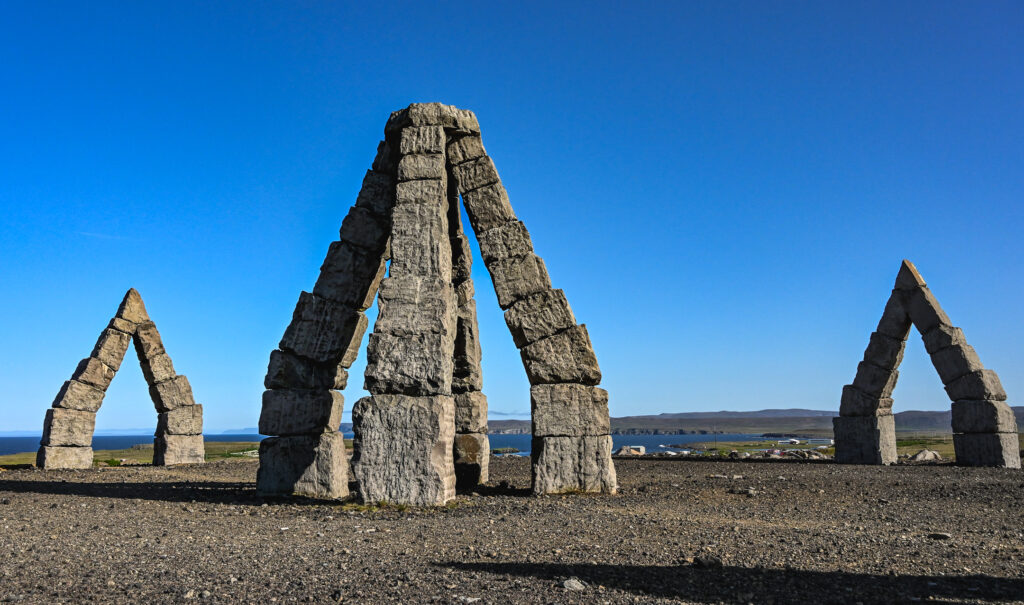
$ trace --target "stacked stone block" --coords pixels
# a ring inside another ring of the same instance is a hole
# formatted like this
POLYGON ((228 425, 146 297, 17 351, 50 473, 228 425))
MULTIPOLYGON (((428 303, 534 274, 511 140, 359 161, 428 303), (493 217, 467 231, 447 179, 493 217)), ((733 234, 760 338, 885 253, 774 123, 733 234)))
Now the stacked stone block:
POLYGON ((382 142, 372 168, 365 176, 355 204, 342 222, 339 240, 331 244, 312 292, 302 292, 278 349, 271 353, 266 376, 259 427, 260 434, 273 436, 261 441, 257 489, 263 495, 302 495, 320 498, 341 498, 348 495, 348 461, 342 434, 338 431, 344 404, 341 391, 347 384, 349 367, 355 360, 368 323, 364 311, 371 306, 385 272, 394 200, 394 176, 390 161, 391 149, 382 142))
POLYGON ((99 338, 90 357, 82 360, 69 381, 65 382, 46 415, 41 446, 37 456, 37 466, 46 469, 69 468, 88 468, 92 466, 92 452, 91 443, 95 425, 95 414, 101 405, 107 389, 120 367, 129 344, 133 342, 154 404, 159 414, 154 443, 154 465, 163 465, 204 462, 205 456, 202 434, 202 405, 196 405, 186 376, 176 374, 155 325, 150 319, 140 295, 135 289, 130 289, 123 299, 116 314, 99 338))

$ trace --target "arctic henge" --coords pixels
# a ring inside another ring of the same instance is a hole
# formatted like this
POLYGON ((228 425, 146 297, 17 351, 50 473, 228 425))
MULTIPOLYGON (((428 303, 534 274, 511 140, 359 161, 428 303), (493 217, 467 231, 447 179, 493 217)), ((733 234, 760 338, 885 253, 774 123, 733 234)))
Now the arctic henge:
POLYGON ((440 505, 454 498, 456 487, 469 487, 487 481, 490 450, 469 241, 460 219, 461 198, 531 386, 532 434, 532 485, 534 494, 580 491, 615 493, 616 477, 612 461, 607 392, 597 387, 602 377, 585 325, 578 325, 563 291, 553 288, 542 259, 536 255, 525 225, 516 218, 494 164, 483 148, 478 121, 471 111, 434 103, 415 104, 392 114, 356 201, 341 224, 340 239, 331 244, 312 292, 301 292, 291 322, 269 360, 258 430, 269 437, 261 442, 257 489, 265 495, 297 494, 335 499, 349 494, 348 465, 339 426, 348 374, 369 323, 364 311, 378 299, 378 317, 369 338, 364 387, 372 394, 357 401, 352 411, 355 435, 352 465, 361 500, 420 505, 440 505))

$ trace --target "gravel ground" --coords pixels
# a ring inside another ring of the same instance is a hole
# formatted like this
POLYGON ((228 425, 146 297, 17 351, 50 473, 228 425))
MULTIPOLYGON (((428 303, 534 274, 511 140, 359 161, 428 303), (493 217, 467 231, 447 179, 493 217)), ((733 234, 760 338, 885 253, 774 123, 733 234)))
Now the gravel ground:
POLYGON ((622 494, 615 496, 574 495, 537 498, 528 495, 529 460, 497 457, 491 461, 494 484, 463 495, 450 507, 426 510, 361 507, 357 505, 293 500, 264 502, 254 494, 255 460, 230 460, 177 468, 124 467, 83 471, 0 470, 0 601, 32 603, 115 603, 200 601, 214 603, 634 603, 885 603, 923 601, 947 603, 1024 602, 1024 473, 1015 470, 958 468, 949 465, 866 467, 800 462, 729 462, 642 459, 616 460, 622 494))

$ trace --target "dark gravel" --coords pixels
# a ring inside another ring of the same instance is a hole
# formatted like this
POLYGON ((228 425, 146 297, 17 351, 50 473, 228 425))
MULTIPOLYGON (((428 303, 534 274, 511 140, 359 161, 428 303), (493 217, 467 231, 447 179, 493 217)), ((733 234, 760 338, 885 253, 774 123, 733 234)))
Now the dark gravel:
POLYGON ((946 465, 882 467, 839 466, 828 463, 738 462, 638 459, 616 461, 622 493, 616 497, 579 495, 538 498, 528 496, 529 460, 502 457, 491 462, 494 484, 462 496, 450 507, 429 510, 367 509, 351 504, 295 500, 264 502, 254 494, 255 460, 240 460, 177 468, 125 467, 86 471, 0 470, 0 601, 34 603, 157 603, 191 601, 218 603, 380 603, 623 603, 627 602, 782 603, 1024 602, 1024 472, 999 469, 964 469, 946 465))

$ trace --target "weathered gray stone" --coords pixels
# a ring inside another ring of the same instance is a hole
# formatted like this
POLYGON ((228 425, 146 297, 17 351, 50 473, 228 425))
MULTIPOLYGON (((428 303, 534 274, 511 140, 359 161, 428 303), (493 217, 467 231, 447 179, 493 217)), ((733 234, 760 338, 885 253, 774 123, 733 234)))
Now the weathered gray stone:
POLYGON ((130 288, 124 297, 119 307, 115 317, 123 319, 132 324, 140 324, 149 321, 149 317, 144 304, 138 292, 134 288, 130 288))
POLYGON ((506 191, 500 182, 468 192, 461 191, 465 208, 474 232, 478 236, 506 223, 517 219, 510 203, 506 191))
POLYGON ((896 279, 894 288, 898 290, 910 291, 921 288, 925 288, 927 285, 913 264, 908 260, 904 259, 902 263, 896 279))
POLYGON ((953 434, 953 439, 956 464, 963 466, 980 466, 1014 468, 1021 468, 1020 453, 1020 444, 1017 432, 1009 433, 953 434))
POLYGON ((168 435, 202 435, 203 429, 203 408, 201 404, 186 406, 158 414, 158 422, 155 436, 168 435))
POLYGON ((842 393, 840 411, 840 416, 855 416, 859 417, 868 416, 891 415, 893 400, 889 398, 881 398, 867 394, 859 390, 852 385, 844 385, 842 393))
POLYGON ((879 332, 872 333, 867 347, 864 354, 864 361, 879 367, 893 369, 897 368, 903 359, 906 341, 888 336, 879 332))
POLYGON ((452 171, 458 185, 459 191, 464 197, 467 193, 488 185, 500 184, 500 179, 493 162, 487 155, 455 165, 452 171))
POLYGON ((469 301, 474 299, 475 293, 475 288, 474 284, 470 279, 459 283, 455 287, 455 301, 456 307, 460 307, 464 305, 469 301))
POLYGON ((344 444, 344 437, 339 431, 320 434, 269 438, 263 440, 259 447, 260 464, 257 476, 257 492, 264 496, 301 495, 314 498, 339 499, 349 496, 348 461, 344 444))
POLYGON ((368 503, 385 502, 413 505, 441 505, 452 499, 456 493, 453 460, 454 423, 454 402, 451 396, 413 397, 397 395, 375 395, 358 400, 352 412, 355 434, 353 466, 363 501, 368 503))
POLYGON ((1003 401, 969 400, 960 400, 952 403, 952 429, 954 433, 1017 433, 1017 425, 1014 413, 1010 406, 1003 401))
POLYGON ((52 404, 52 408, 60 408, 96 412, 101 407, 105 392, 85 383, 75 380, 65 381, 52 404))
POLYGON ((259 433, 265 435, 284 436, 336 431, 340 425, 344 400, 343 395, 337 391, 327 390, 320 391, 283 389, 265 391, 262 399, 262 409, 259 421, 259 433))
POLYGON ((952 327, 952 323, 941 307, 937 300, 928 288, 918 288, 913 290, 903 292, 902 297, 904 306, 914 325, 922 335, 941 325, 952 327))
POLYGON ((132 340, 133 337, 119 330, 107 328, 100 336, 90 356, 99 360, 116 372, 119 369, 125 353, 132 340))
POLYGON ((483 261, 488 264, 509 258, 516 258, 533 254, 534 250, 530 236, 523 223, 517 220, 513 220, 502 224, 478 235, 478 241, 483 261))
POLYGON ((379 316, 374 328, 375 332, 401 336, 429 333, 452 335, 455 329, 454 290, 448 281, 426 277, 418 277, 411 274, 385 278, 381 283, 379 295, 379 316))
POLYGON ((966 374, 944 386, 951 401, 966 400, 989 400, 1004 401, 1008 398, 995 371, 983 369, 966 374))
POLYGON ((588 385, 597 385, 601 379, 601 374, 585 325, 579 325, 524 347, 520 352, 531 385, 561 383, 578 383, 588 385))
POLYGON ((385 217, 389 216, 395 201, 395 178, 393 172, 379 171, 375 169, 367 172, 363 180, 361 189, 357 197, 355 206, 367 209, 380 216, 385 217))
POLYGON ((443 154, 415 154, 411 155, 404 155, 398 163, 397 178, 399 182, 428 179, 444 179, 446 176, 445 159, 443 154))
POLYGON ((478 391, 482 389, 483 379, 481 365, 482 354, 480 344, 475 301, 471 300, 457 310, 456 326, 454 348, 454 366, 452 388, 454 392, 478 391))
POLYGON ((453 356, 454 338, 450 335, 432 333, 401 336, 374 332, 370 335, 367 351, 367 366, 365 376, 364 388, 374 394, 392 393, 421 396, 432 395, 450 395, 453 370, 453 356))
POLYGON ((531 254, 524 257, 504 259, 487 264, 501 309, 507 309, 517 301, 536 293, 551 289, 551 283, 543 261, 535 255, 531 254))
POLYGON ((171 358, 165 353, 161 353, 148 358, 144 357, 140 359, 140 365, 144 376, 148 384, 151 385, 173 379, 176 375, 171 358))
POLYGON ((91 447, 79 447, 47 446, 43 445, 37 453, 36 466, 46 470, 69 469, 88 469, 93 467, 93 451, 91 447))
POLYGON ((979 371, 985 368, 971 345, 961 344, 940 349, 930 355, 931 360, 943 383, 948 384, 970 372, 979 371))
MULTIPOLYGON (((442 178, 429 179, 400 182, 396 184, 396 197, 395 206, 419 205, 429 207, 432 211, 442 206, 447 212, 447 178, 442 178)), ((393 223, 395 222, 394 213, 392 213, 393 223)))
POLYGON ((412 154, 444 154, 447 138, 443 126, 422 126, 418 127, 403 128, 400 134, 399 153, 404 156, 412 154))
MULTIPOLYGON (((434 278, 450 282, 452 271, 452 253, 448 227, 446 202, 442 201, 436 204, 423 204, 413 203, 397 205, 393 216, 390 276, 414 276, 434 278)), ((414 181, 414 183, 428 183, 432 181, 414 181)))
POLYGON ((398 155, 399 157, 398 148, 394 141, 383 140, 378 143, 377 152, 371 166, 373 171, 382 172, 387 174, 393 176, 396 170, 398 155))
POLYGON ((114 370, 97 359, 90 357, 80 362, 72 376, 72 380, 83 382, 95 387, 104 392, 109 386, 115 374, 114 370))
POLYGON ((890 397, 898 379, 898 371, 894 369, 888 369, 880 367, 868 362, 863 361, 858 364, 857 373, 851 385, 870 396, 882 399, 890 397))
POLYGON ((382 217, 368 209, 354 206, 349 211, 342 223, 339 233, 341 240, 371 253, 367 257, 371 266, 374 258, 379 257, 386 246, 387 241, 390 235, 390 222, 387 217, 382 217))
POLYGON ((537 436, 568 436, 575 437, 605 435, 610 433, 608 402, 608 393, 602 388, 568 383, 566 384, 555 384, 535 385, 531 387, 531 403, 532 435, 537 436))
POLYGON ((486 155, 486 151, 479 136, 465 136, 461 137, 453 137, 451 141, 447 146, 448 161, 453 165, 457 165, 466 162, 474 160, 486 155))
POLYGON ((276 389, 343 390, 347 385, 348 373, 346 369, 337 364, 319 364, 285 351, 276 350, 271 353, 264 384, 267 389, 276 389))
POLYGON ((926 350, 930 355, 942 349, 953 346, 967 344, 966 338, 960 328, 946 325, 940 325, 927 333, 923 334, 922 337, 926 350))
POLYGON ((842 416, 833 418, 834 439, 836 448, 835 461, 839 463, 857 464, 889 465, 895 463, 897 458, 896 450, 894 417, 890 414, 860 417, 846 417, 842 416))
POLYGON ((330 246, 312 294, 341 305, 359 310, 364 310, 372 306, 380 281, 386 273, 385 251, 370 252, 342 241, 335 241, 330 246))
POLYGON ((448 134, 479 134, 480 130, 477 120, 472 111, 459 109, 453 106, 436 103, 414 103, 404 109, 392 113, 385 127, 385 134, 394 134, 403 128, 436 125, 443 126, 448 134))
POLYGON ((521 299, 510 306, 504 313, 506 323, 517 347, 522 348, 530 344, 576 325, 576 320, 563 291, 559 289, 548 289, 521 299))
MULTIPOLYGON (((472 255, 468 237, 462 233, 451 238, 452 260, 452 284, 458 284, 471 279, 472 263, 472 255)), ((451 219, 449 223, 451 226, 451 219)))
POLYGON ((165 466, 181 464, 197 464, 205 462, 205 447, 202 435, 182 435, 167 434, 158 436, 154 440, 154 457, 153 462, 154 466, 165 466))
POLYGON ((355 358, 360 343, 368 322, 363 313, 307 292, 302 292, 293 314, 293 318, 280 343, 280 348, 320 363, 332 363, 339 362, 347 368, 355 358))
POLYGON ((48 446, 68 446, 87 447, 91 446, 95 425, 95 412, 58 408, 50 408, 46 413, 41 445, 48 446))
POLYGON ((596 436, 571 437, 567 436, 545 437, 535 436, 532 441, 531 454, 532 459, 533 493, 538 495, 563 493, 573 491, 599 492, 613 494, 617 491, 616 473, 611 458, 612 439, 610 435, 596 436))
POLYGON ((485 394, 477 391, 454 394, 455 414, 455 429, 457 433, 487 433, 487 424, 488 402, 485 394))
POLYGON ((455 434, 453 449, 454 470, 456 482, 456 490, 471 489, 480 484, 488 482, 489 476, 490 445, 488 435, 484 433, 455 434))
POLYGON ((190 385, 185 375, 179 375, 172 379, 152 385, 149 388, 151 398, 158 412, 168 412, 181 407, 194 405, 195 403, 190 385))
POLYGON ((141 360, 165 353, 165 349, 160 335, 155 325, 152 321, 148 321, 139 325, 133 339, 134 344, 138 358, 141 360))
POLYGON ((905 309, 902 301, 902 297, 899 291, 893 290, 887 302, 881 318, 876 329, 877 332, 900 340, 905 341, 909 335, 912 323, 905 309))
POLYGON ((108 324, 108 328, 120 331, 130 335, 134 335, 138 325, 122 318, 117 317, 113 317, 108 324))

